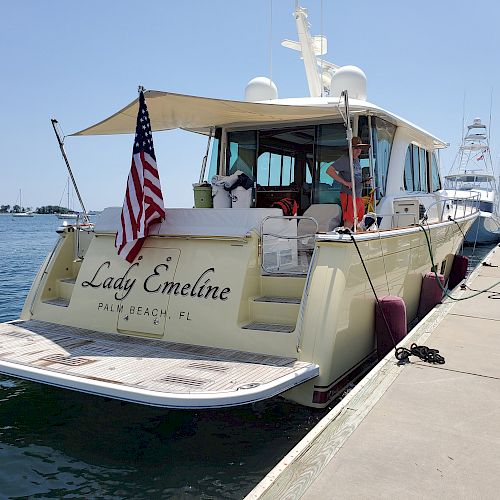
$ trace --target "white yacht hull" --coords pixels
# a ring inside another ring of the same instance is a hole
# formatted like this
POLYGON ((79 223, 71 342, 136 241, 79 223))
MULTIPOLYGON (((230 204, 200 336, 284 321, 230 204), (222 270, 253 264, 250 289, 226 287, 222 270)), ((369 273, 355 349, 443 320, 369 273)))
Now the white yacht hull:
POLYGON ((480 212, 479 216, 466 234, 465 240, 467 244, 486 244, 495 243, 500 241, 500 220, 492 214, 488 212, 480 212))
MULTIPOLYGON (((138 259, 131 265, 116 255, 113 231, 79 231, 69 226, 61 234, 53 253, 47 257, 29 293, 21 317, 22 323, 0 325, 0 372, 53 385, 139 403, 176 408, 220 407, 247 403, 283 393, 285 397, 308 406, 325 407, 350 381, 362 374, 366 362, 375 358, 376 341, 374 332, 375 300, 354 245, 348 236, 326 235, 318 237, 308 276, 269 276, 261 271, 258 234, 252 230, 245 236, 190 237, 167 235, 148 238, 138 259), (75 254, 85 251, 84 260, 75 254)), ((423 273, 431 271, 431 261, 423 230, 415 227, 356 236, 356 240, 378 295, 400 295, 406 302, 408 321, 416 319, 423 273)), ((428 225, 435 263, 448 276, 454 256, 463 239, 457 223, 445 222, 428 225)), ((474 215, 458 221, 462 232, 473 223, 474 215)))

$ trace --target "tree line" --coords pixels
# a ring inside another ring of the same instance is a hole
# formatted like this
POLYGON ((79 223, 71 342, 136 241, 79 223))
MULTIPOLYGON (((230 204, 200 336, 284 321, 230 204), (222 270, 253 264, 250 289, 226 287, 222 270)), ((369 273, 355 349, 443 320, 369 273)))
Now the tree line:
MULTIPOLYGON (((48 205, 46 206, 38 207, 32 212, 39 214, 59 214, 74 213, 71 211, 64 207, 58 206, 48 205)), ((32 211, 31 207, 22 207, 17 204, 13 206, 7 205, 0 205, 0 213, 19 213, 23 212, 32 211)))

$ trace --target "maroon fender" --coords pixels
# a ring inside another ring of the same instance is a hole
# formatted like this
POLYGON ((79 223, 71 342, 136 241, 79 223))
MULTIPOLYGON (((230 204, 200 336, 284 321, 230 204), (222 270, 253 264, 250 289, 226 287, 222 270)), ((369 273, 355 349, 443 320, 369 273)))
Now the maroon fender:
POLYGON ((449 277, 448 286, 450 290, 454 288, 466 277, 468 268, 468 257, 460 255, 455 255, 449 277))
MULTIPOLYGON (((441 302, 443 294, 442 288, 439 285, 434 272, 429 272, 424 275, 422 283, 418 312, 418 318, 421 319, 431 311, 435 306, 441 302)), ((445 279, 443 275, 439 274, 437 275, 444 288, 445 279)))
POLYGON ((407 329, 406 306, 404 301, 401 297, 388 295, 379 299, 380 308, 377 304, 376 309, 375 327, 377 343, 377 353, 379 360, 381 359, 389 352, 407 335, 407 329), (384 315, 391 332, 388 331, 384 315))

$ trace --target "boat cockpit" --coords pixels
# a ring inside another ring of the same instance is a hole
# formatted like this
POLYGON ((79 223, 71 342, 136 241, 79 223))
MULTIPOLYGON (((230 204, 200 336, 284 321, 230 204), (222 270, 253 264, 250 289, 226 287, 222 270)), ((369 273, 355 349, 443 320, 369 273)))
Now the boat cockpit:
MULTIPOLYGON (((312 204, 340 204, 340 184, 325 173, 329 165, 340 157, 348 154, 348 146, 344 122, 340 119, 325 123, 297 126, 273 127, 250 130, 224 130, 220 128, 215 130, 211 161, 206 178, 209 183, 216 174, 229 176, 239 171, 247 175, 252 180, 254 191, 250 206, 258 208, 268 208, 285 197, 296 202, 298 215, 303 215, 312 204), (226 154, 221 146, 223 133, 225 131, 226 154)), ((363 189, 363 194, 368 197, 376 184, 379 195, 383 195, 388 168, 391 149, 396 129, 395 125, 378 117, 358 116, 356 122, 356 135, 360 136, 364 142, 373 144, 373 148, 364 152, 360 158, 363 176, 367 181, 363 189)))

